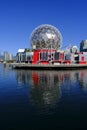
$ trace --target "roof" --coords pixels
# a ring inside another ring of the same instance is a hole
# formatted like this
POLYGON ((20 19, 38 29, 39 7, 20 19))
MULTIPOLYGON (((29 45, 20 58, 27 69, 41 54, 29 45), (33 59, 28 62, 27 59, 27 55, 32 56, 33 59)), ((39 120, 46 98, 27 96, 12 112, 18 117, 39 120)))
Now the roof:
POLYGON ((24 52, 26 50, 24 49, 18 49, 18 52, 24 52))

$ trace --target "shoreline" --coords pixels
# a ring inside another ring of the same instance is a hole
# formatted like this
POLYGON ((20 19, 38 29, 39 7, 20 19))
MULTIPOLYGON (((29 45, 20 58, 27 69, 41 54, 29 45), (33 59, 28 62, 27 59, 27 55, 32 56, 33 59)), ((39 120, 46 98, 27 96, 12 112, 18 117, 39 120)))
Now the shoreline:
POLYGON ((12 64, 8 64, 14 69, 23 69, 36 70, 70 70, 83 69, 87 69, 87 64, 60 64, 56 65, 52 64, 34 64, 20 63, 10 63, 12 64))

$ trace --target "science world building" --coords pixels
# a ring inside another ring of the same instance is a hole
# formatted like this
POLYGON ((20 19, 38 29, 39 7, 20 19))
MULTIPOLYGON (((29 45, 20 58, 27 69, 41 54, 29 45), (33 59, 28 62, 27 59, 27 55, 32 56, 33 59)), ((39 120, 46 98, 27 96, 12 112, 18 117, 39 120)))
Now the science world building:
POLYGON ((41 25, 35 28, 32 32, 30 37, 30 41, 29 41, 31 46, 31 50, 27 49, 19 49, 17 53, 17 62, 21 62, 35 64, 68 64, 66 63, 70 64, 75 63, 82 64, 86 64, 87 62, 87 52, 86 54, 87 48, 85 40, 84 43, 82 41, 80 47, 80 52, 78 51, 78 47, 76 46, 72 46, 68 51, 66 50, 61 50, 62 44, 62 36, 60 32, 57 28, 53 26, 48 24, 43 24, 45 25, 41 25), (85 45, 85 50, 84 48, 85 45))
POLYGON ((34 30, 31 35, 30 42, 33 50, 34 49, 52 49, 50 48, 55 49, 57 50, 60 49, 62 41, 62 37, 61 34, 57 28, 51 25, 46 25, 48 24, 44 25, 41 25, 34 30))

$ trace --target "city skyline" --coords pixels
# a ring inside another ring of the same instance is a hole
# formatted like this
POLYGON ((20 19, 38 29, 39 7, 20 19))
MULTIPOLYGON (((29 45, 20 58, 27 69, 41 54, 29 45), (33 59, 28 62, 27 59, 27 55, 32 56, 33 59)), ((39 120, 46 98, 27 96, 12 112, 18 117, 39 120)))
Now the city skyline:
POLYGON ((77 45, 79 48, 81 40, 83 40, 87 39, 87 11, 86 7, 87 1, 85 0, 81 1, 83 0, 53 0, 55 1, 46 0, 42 1, 38 0, 27 1, 29 0, 1 0, 0 3, 0 46, 0 51, 1 53, 5 51, 6 51, 14 55, 16 55, 17 52, 19 48, 31 48, 31 45, 29 44, 32 31, 38 26, 44 24, 49 24, 54 26, 57 28, 58 28, 62 35, 63 39, 62 47, 66 47, 69 45, 77 45))

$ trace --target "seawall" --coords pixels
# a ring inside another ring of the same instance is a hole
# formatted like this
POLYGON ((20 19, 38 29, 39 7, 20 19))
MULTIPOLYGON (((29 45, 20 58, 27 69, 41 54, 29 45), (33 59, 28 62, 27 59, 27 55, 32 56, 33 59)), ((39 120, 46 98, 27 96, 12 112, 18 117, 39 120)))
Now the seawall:
POLYGON ((57 65, 51 64, 34 64, 20 63, 11 63, 13 64, 9 64, 11 65, 13 69, 23 69, 36 70, 72 70, 83 69, 87 69, 87 64, 61 64, 57 65))

